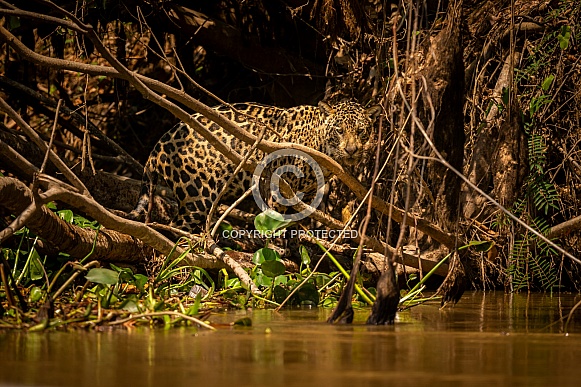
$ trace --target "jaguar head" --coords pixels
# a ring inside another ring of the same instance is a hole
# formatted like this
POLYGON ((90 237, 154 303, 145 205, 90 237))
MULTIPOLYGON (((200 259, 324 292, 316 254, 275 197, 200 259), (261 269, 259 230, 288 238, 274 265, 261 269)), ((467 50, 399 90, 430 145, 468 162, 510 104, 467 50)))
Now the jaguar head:
POLYGON ((343 166, 350 166, 355 165, 368 158, 373 151, 376 145, 373 124, 374 120, 381 111, 381 106, 374 106, 367 109, 355 102, 348 101, 330 105, 324 102, 319 102, 319 107, 326 116, 325 120, 327 131, 325 149, 327 154, 343 166))

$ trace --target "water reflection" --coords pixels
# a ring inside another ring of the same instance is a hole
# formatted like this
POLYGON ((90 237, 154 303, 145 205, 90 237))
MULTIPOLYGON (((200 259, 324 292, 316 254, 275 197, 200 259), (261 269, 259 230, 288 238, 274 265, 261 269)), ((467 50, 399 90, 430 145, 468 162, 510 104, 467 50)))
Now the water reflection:
POLYGON ((244 316, 250 316, 255 324, 249 328, 221 329, 217 332, 198 331, 192 328, 165 330, 145 329, 104 333, 86 332, 53 332, 48 334, 0 333, 0 383, 24 385, 95 386, 153 385, 252 386, 374 386, 392 384, 400 386, 479 385, 577 385, 581 352, 581 327, 578 318, 570 323, 568 336, 561 333, 564 323, 547 326, 565 315, 581 297, 571 295, 553 296, 538 294, 508 295, 497 293, 468 293, 456 308, 440 311, 437 305, 424 305, 399 314, 395 326, 369 327, 362 325, 369 311, 358 311, 354 326, 329 326, 324 322, 330 311, 322 309, 284 311, 279 314, 269 310, 227 312, 214 316, 212 321, 227 323, 244 316))

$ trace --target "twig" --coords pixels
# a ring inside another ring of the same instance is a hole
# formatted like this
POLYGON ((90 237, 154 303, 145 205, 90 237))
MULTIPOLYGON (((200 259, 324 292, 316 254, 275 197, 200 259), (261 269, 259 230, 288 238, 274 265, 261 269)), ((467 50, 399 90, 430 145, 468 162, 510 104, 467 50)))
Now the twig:
MULTIPOLYGON (((80 115, 77 111, 72 110, 65 106, 61 106, 61 109, 64 114, 69 115, 74 122, 85 127, 110 150, 118 156, 93 156, 96 158, 120 162, 127 164, 133 171, 140 175, 143 173, 143 166, 114 141, 101 132, 96 124, 80 115)), ((5 77, 0 75, 0 82, 4 83, 10 87, 28 95, 51 107, 55 107, 55 103, 52 99, 48 98, 43 94, 5 77)), ((69 147, 67 149, 79 152, 76 148, 69 147)), ((67 145, 58 142, 54 142, 62 147, 67 145)))
POLYGON ((38 173, 39 169, 25 158, 18 152, 5 142, 0 140, 0 155, 4 156, 7 159, 13 160, 14 164, 18 165, 23 172, 30 178, 36 173, 38 173))
POLYGON ((54 152, 47 147, 47 145, 40 137, 22 118, 4 99, 0 97, 0 109, 4 110, 20 127, 33 142, 44 152, 48 153, 50 159, 55 165, 64 175, 78 190, 86 195, 90 196, 89 192, 82 182, 79 179, 66 165, 54 152))
POLYGON ((227 208, 225 209, 223 213, 218 220, 212 230, 210 234, 211 237, 214 238, 217 231, 220 225, 227 216, 245 199, 252 193, 252 191, 255 187, 255 185, 252 185, 249 189, 245 191, 243 195, 242 195, 227 208))
POLYGON ((45 156, 40 169, 39 173, 44 173, 49 154, 49 150, 52 149, 55 134, 58 121, 58 117, 59 115, 62 102, 62 99, 59 99, 57 104, 54 121, 52 130, 49 143, 47 147, 47 152, 46 150, 45 156))
POLYGON ((109 323, 106 325, 117 325, 126 323, 126 322, 138 319, 150 317, 170 315, 179 317, 193 322, 204 328, 215 331, 215 328, 196 318, 174 311, 161 311, 157 312, 152 312, 135 315, 121 320, 117 320, 109 323))
POLYGON ((576 217, 561 223, 555 226, 551 227, 547 235, 547 238, 550 239, 558 238, 570 232, 575 231, 581 229, 581 216, 576 217))
POLYGON ((206 238, 207 244, 206 251, 215 256, 223 262, 234 271, 234 273, 246 287, 253 294, 261 295, 262 293, 254 283, 248 274, 240 265, 240 264, 226 254, 215 242, 212 238, 208 237, 206 238))
POLYGON ((569 323, 576 309, 581 306, 581 301, 580 301, 572 308, 568 315, 564 328, 565 333, 567 333, 569 323))
MULTIPOLYGON (((10 285, 4 269, 4 262, 0 263, 0 279, 4 284, 4 288, 6 296, 6 297, 9 307, 14 308, 16 305, 15 301, 13 297, 10 285)), ((7 271, 10 272, 10 270, 7 271)))
MULTIPOLYGON (((22 228, 36 212, 38 209, 38 207, 34 198, 31 198, 31 204, 28 205, 26 209, 19 214, 10 224, 10 225, 0 232, 0 243, 2 243, 14 235, 14 233, 22 228)), ((50 195, 52 193, 49 189, 46 193, 50 195)))
MULTIPOLYGON (((55 301, 70 284, 81 274, 81 270, 77 269, 63 284, 52 296, 52 301, 55 301)), ((97 261, 92 261, 81 267, 83 267, 85 271, 94 266, 99 266, 100 263, 97 261)))

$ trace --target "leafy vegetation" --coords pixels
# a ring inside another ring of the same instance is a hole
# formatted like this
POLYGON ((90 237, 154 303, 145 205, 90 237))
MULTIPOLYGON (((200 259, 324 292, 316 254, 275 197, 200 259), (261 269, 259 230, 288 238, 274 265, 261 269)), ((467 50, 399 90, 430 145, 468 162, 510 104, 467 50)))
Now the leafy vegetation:
MULTIPOLYGON (((525 181, 522 197, 515 202, 513 212, 543 235, 547 235, 551 227, 550 220, 552 216, 562 205, 556 186, 549 176, 547 169, 548 162, 547 157, 548 152, 545 137, 544 123, 548 107, 554 102, 551 92, 555 84, 561 81, 550 69, 552 57, 558 53, 567 50, 571 36, 571 28, 565 25, 559 30, 546 35, 528 58, 528 65, 523 66, 524 70, 515 70, 518 83, 531 85, 535 79, 543 80, 535 87, 529 88, 531 91, 520 96, 521 100, 530 100, 528 110, 523 118, 525 132, 527 139, 527 156, 529 169, 525 181)), ((537 288, 547 291, 553 291, 561 280, 557 269, 558 255, 554 248, 525 229, 513 242, 510 253, 507 268, 511 289, 515 291, 523 289, 529 290, 537 288)))
MULTIPOLYGON (((136 272, 130 268, 112 264, 102 268, 97 261, 91 261, 90 256, 76 263, 63 256, 58 265, 46 265, 46 257, 41 257, 35 248, 38 238, 25 228, 19 231, 20 244, 17 250, 3 248, 2 253, 11 267, 15 282, 0 295, 0 299, 17 292, 25 296, 24 306, 15 301, 15 305, 3 311, 0 328, 18 327, 36 331, 46 329, 112 327, 122 324, 127 328, 137 324, 171 327, 186 324, 205 326, 204 319, 208 312, 216 308, 268 308, 286 306, 319 306, 329 308, 334 306, 349 275, 336 259, 320 244, 322 252, 334 262, 339 271, 324 273, 314 271, 310 255, 304 246, 300 246, 302 260, 298 273, 285 273, 285 267, 279 254, 269 247, 269 240, 290 224, 279 220, 271 213, 262 213, 255 218, 256 228, 266 236, 266 246, 256 251, 253 258, 256 266, 248 272, 254 282, 264 292, 263 296, 251 295, 238 278, 231 278, 227 270, 222 268, 215 277, 203 269, 185 264, 185 258, 189 251, 199 247, 191 245, 178 258, 165 260, 153 278, 136 272)), ((403 290, 402 307, 410 307, 426 301, 422 296, 425 283, 432 274, 428 274, 409 289, 403 290)), ((375 288, 364 286, 359 279, 353 306, 360 308, 371 305, 375 298, 375 288)), ((73 213, 69 210, 58 210, 58 214, 66 220, 81 226, 98 229, 99 225, 73 213)), ((188 242, 184 238, 179 243, 188 242)))

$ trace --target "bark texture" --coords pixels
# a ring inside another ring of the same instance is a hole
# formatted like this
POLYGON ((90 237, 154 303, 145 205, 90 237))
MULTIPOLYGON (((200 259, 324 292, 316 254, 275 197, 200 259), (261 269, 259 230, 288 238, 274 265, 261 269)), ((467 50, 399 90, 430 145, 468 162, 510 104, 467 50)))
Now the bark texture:
MULTIPOLYGON (((460 31, 461 21, 461 6, 451 7, 447 20, 448 25, 433 39, 428 50, 425 76, 427 83, 427 94, 428 98, 424 97, 425 112, 429 114, 432 106, 435 110, 436 116, 433 125, 432 137, 435 146, 445 159, 458 171, 462 171, 465 141, 463 108, 464 104, 464 76, 462 35, 460 31)), ((428 180, 435 198, 434 215, 438 224, 446 231, 453 230, 458 216, 461 179, 456 174, 440 163, 435 161, 430 161, 428 167, 428 180)))
MULTIPOLYGON (((111 230, 102 228, 98 231, 90 229, 81 228, 66 222, 45 206, 40 205, 27 221, 26 226, 36 234, 45 240, 48 248, 52 247, 54 252, 62 251, 77 259, 81 259, 90 254, 93 249, 93 243, 96 243, 91 257, 102 261, 132 263, 144 262, 147 256, 151 255, 151 249, 147 247, 137 238, 111 230)), ((0 177, 0 206, 11 213, 19 215, 33 203, 32 192, 21 182, 12 178, 0 177)))

